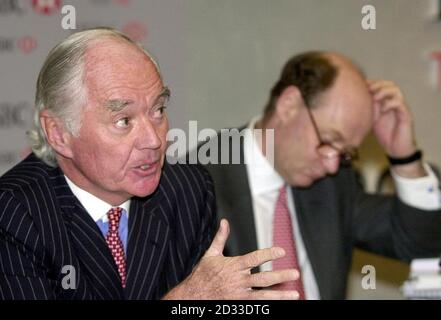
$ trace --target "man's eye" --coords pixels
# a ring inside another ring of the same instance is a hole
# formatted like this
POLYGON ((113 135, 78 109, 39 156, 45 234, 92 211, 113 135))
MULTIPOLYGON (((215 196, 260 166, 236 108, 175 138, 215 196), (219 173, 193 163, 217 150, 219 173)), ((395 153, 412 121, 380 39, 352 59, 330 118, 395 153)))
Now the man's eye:
POLYGON ((122 128, 124 128, 128 126, 129 124, 129 118, 127 117, 123 117, 125 118, 122 118, 116 121, 116 126, 122 128))
POLYGON ((162 119, 165 113, 166 106, 163 106, 156 108, 153 114, 153 118, 156 119, 162 119))

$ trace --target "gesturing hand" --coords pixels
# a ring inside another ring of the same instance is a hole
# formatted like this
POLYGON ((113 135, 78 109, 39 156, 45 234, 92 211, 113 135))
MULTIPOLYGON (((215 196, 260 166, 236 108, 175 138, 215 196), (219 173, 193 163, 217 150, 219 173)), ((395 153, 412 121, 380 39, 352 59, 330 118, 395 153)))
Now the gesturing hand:
POLYGON ((259 287, 269 287, 273 285, 287 281, 293 281, 297 279, 299 275, 297 271, 293 269, 289 269, 277 271, 270 271, 251 274, 251 269, 269 261, 285 256, 284 249, 275 247, 258 250, 241 256, 231 257, 225 257, 223 254, 224 247, 229 234, 229 226, 227 220, 223 219, 220 224, 220 227, 210 247, 191 273, 185 280, 166 295, 163 299, 283 299, 297 299, 299 294, 295 291, 280 291, 268 289, 263 289, 257 290, 252 288, 259 287))

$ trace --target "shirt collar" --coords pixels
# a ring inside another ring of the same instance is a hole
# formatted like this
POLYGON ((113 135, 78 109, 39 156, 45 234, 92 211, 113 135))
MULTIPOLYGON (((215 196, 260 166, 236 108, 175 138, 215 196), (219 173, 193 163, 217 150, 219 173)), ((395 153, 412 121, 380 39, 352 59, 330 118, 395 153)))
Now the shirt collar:
POLYGON ((285 183, 283 179, 276 171, 273 166, 263 154, 260 147, 258 146, 257 142, 252 133, 255 127, 256 122, 259 120, 259 117, 254 117, 251 121, 247 129, 248 129, 244 137, 244 159, 247 165, 247 169, 249 178, 251 192, 253 195, 262 194, 279 190, 285 183))
MULTIPOLYGON (((95 222, 97 222, 100 220, 107 221, 107 213, 110 209, 115 207, 98 198, 92 194, 84 190, 77 186, 66 176, 64 176, 72 192, 78 199, 83 206, 95 222)), ((128 216, 129 212, 130 204, 131 200, 130 199, 118 206, 125 210, 128 216)))

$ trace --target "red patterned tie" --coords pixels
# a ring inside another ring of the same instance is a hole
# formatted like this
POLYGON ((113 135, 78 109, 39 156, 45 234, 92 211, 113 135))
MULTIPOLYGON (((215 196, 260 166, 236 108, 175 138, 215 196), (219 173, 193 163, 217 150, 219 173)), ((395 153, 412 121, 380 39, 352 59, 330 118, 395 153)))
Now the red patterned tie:
POLYGON ((295 240, 293 233, 293 228, 286 197, 286 186, 284 186, 280 189, 277 202, 276 203, 273 221, 273 246, 275 246, 284 248, 286 255, 282 258, 273 261, 273 270, 278 270, 292 268, 298 270, 298 279, 294 281, 289 281, 272 287, 277 290, 296 290, 298 293, 301 300, 305 299, 305 295, 297 256, 295 240))
POLYGON ((121 278, 122 286, 125 287, 126 277, 126 264, 123 244, 119 236, 119 224, 123 208, 116 207, 109 210, 107 214, 109 221, 109 229, 106 237, 106 241, 111 252, 117 267, 119 274, 121 278))

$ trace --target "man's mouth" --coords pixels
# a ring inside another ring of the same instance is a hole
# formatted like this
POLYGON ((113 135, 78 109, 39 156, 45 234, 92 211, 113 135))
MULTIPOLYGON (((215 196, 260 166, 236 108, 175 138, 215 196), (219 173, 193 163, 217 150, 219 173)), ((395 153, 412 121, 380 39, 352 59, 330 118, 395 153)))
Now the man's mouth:
POLYGON ((147 176, 151 174, 156 173, 159 167, 161 161, 157 160, 153 162, 144 163, 134 167, 135 172, 137 172, 142 176, 147 176))
POLYGON ((153 164, 144 164, 146 165, 142 165, 138 167, 136 167, 142 170, 147 170, 151 167, 152 167, 153 164))

